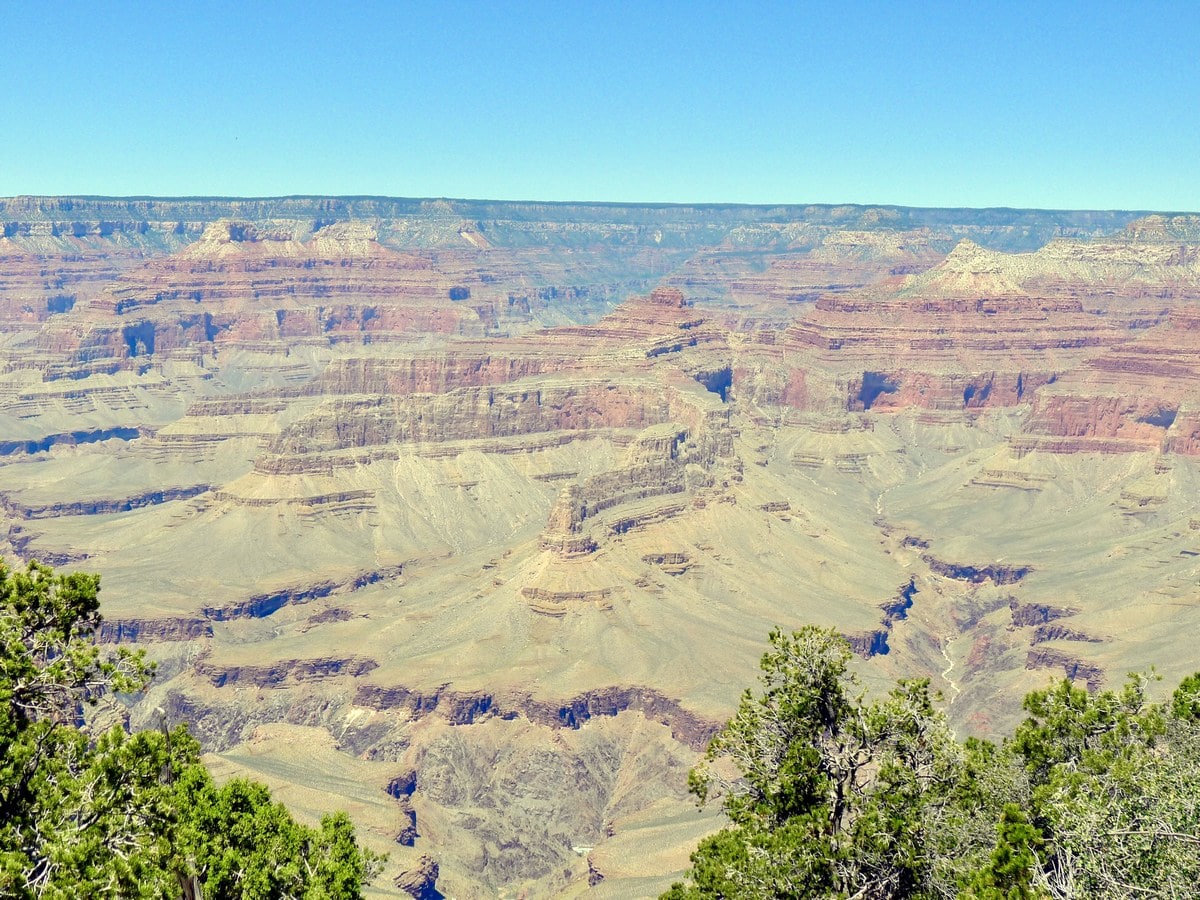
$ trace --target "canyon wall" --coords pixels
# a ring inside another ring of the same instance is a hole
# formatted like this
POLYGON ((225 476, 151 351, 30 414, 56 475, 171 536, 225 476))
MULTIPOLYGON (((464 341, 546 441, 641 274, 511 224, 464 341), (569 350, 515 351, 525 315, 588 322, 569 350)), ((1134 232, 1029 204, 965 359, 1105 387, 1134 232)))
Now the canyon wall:
POLYGON ((891 207, 593 206, 367 198, 199 199, 11 198, 0 202, 0 550, 8 560, 34 558, 103 575, 103 642, 144 647, 160 664, 156 685, 128 711, 135 726, 188 718, 220 771, 261 776, 304 810, 349 805, 373 847, 392 850, 388 886, 466 896, 652 893, 667 885, 713 818, 697 817, 686 793, 686 769, 750 683, 769 628, 819 623, 844 633, 869 690, 899 676, 930 676, 960 731, 993 735, 1019 716, 1019 697, 1057 674, 1097 687, 1154 662, 1173 681, 1190 669, 1200 548, 1200 361, 1200 226, 1197 219, 1122 213, 904 209, 891 207))

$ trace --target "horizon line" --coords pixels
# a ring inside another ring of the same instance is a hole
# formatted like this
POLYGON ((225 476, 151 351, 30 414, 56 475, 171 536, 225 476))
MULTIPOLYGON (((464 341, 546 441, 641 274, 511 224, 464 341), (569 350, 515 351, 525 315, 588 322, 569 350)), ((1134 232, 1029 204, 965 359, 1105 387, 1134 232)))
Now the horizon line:
POLYGON ((398 201, 420 203, 502 204, 515 206, 604 207, 618 208, 689 209, 703 208, 744 209, 814 208, 827 209, 850 208, 867 210, 878 209, 934 211, 1049 213, 1109 213, 1174 216, 1200 216, 1200 210, 1140 208, 1090 207, 986 206, 952 205, 945 206, 850 202, 776 202, 758 203, 734 201, 642 201, 514 199, 435 196, 410 196, 379 194, 332 194, 306 193, 271 195, 193 194, 178 195, 160 194, 109 195, 105 194, 68 194, 16 194, 0 197, 0 202, 67 200, 125 202, 166 201, 183 202, 253 202, 307 200, 371 201, 398 201))

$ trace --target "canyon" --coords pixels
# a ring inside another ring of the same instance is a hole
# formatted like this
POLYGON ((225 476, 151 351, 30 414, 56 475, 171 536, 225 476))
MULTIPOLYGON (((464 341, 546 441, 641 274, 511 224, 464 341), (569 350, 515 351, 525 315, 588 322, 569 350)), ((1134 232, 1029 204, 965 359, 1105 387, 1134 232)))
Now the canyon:
POLYGON ((1171 685, 1196 668, 1190 637, 1200 623, 1200 217, 1179 214, 833 206, 635 206, 366 198, 192 199, 0 198, 0 556, 101 573, 104 644, 145 649, 159 667, 154 686, 125 712, 133 728, 188 720, 219 777, 251 774, 305 817, 344 807, 371 848, 391 854, 378 893, 405 897, 651 896, 670 886, 697 840, 720 823, 686 794, 686 772, 754 679, 769 629, 816 623, 845 633, 867 690, 901 677, 929 677, 959 734, 997 735, 1020 718, 1020 697, 1062 675, 1097 688, 1154 665, 1171 685))

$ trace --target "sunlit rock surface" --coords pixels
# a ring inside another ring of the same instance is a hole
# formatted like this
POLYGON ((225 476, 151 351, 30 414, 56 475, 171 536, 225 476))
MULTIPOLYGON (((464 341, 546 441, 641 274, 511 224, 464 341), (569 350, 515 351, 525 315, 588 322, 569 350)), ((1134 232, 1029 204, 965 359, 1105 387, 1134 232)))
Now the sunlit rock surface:
POLYGON ((1064 673, 1094 687, 1155 663, 1170 682, 1193 669, 1200 543, 1200 223, 1185 216, 842 207, 638 207, 310 198, 251 200, 0 199, 0 548, 7 559, 33 558, 103 574, 104 640, 143 646, 159 661, 159 680, 132 712, 134 725, 156 725, 155 707, 192 722, 219 773, 261 777, 305 816, 345 806, 371 843, 393 857, 380 887, 399 896, 648 895, 665 888, 715 819, 685 796, 686 771, 754 675, 768 629, 817 622, 847 634, 869 686, 907 674, 931 677, 959 731, 990 735, 1013 723, 1022 693, 1064 673))

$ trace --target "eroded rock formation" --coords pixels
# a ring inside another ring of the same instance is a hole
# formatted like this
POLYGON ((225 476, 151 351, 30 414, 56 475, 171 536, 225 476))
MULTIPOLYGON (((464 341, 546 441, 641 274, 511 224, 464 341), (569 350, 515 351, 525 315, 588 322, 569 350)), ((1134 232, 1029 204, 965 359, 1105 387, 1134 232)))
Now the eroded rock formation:
POLYGON ((81 566, 104 575, 102 641, 143 646, 160 662, 160 681, 130 713, 136 726, 158 708, 191 721, 216 762, 365 816, 367 840, 395 855, 386 878, 414 896, 565 892, 591 884, 616 896, 670 883, 699 834, 684 773, 750 681, 768 629, 818 622, 849 636, 869 687, 896 676, 931 676, 959 729, 987 734, 1008 725, 1024 692, 1061 673, 1095 687, 1154 661, 1171 678, 1191 666, 1200 524, 1200 227, 1192 217, 843 207, 597 207, 389 200, 129 201, 18 198, 0 202, 0 537, 5 555, 81 566))

